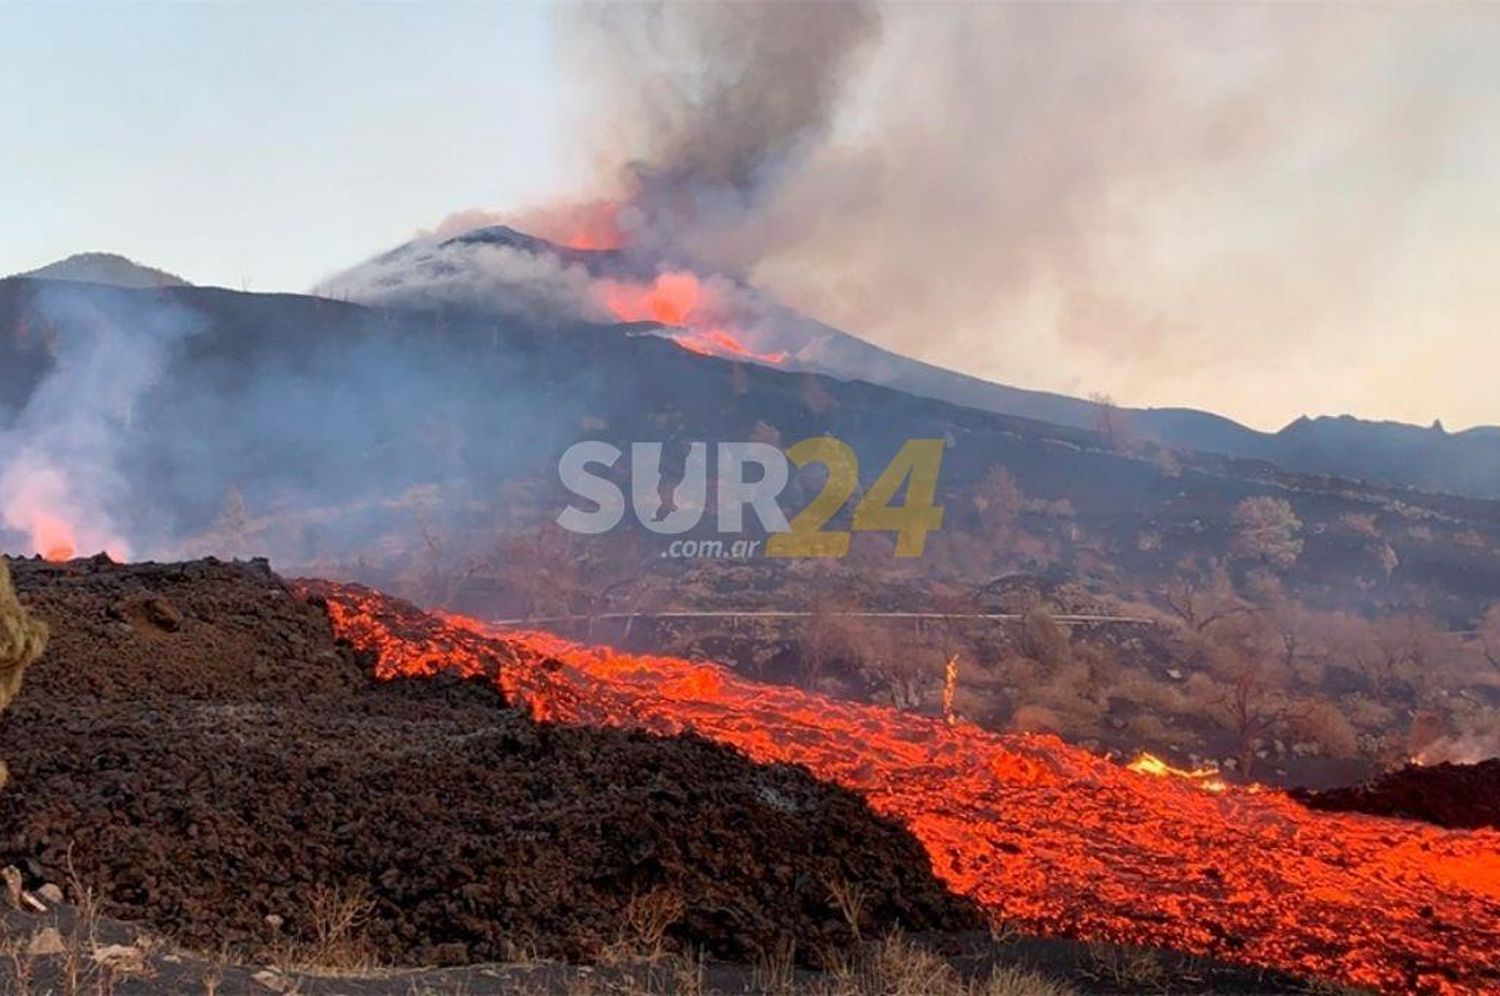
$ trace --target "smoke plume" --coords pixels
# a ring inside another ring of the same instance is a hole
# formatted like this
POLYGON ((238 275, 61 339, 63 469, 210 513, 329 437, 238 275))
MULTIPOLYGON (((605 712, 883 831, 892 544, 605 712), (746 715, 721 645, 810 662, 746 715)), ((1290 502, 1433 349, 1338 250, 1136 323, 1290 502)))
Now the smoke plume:
POLYGON ((590 110, 573 134, 598 149, 599 195, 615 205, 617 229, 629 243, 670 247, 699 263, 748 280, 812 315, 901 352, 1006 382, 1083 394, 1101 390, 1129 403, 1199 404, 1272 428, 1308 409, 1430 420, 1494 421, 1486 389, 1473 371, 1500 362, 1500 345, 1474 343, 1472 325, 1500 305, 1482 248, 1500 225, 1485 187, 1500 161, 1500 64, 1485 55, 1500 43, 1500 12, 1492 8, 960 5, 784 4, 622 4, 566 12, 563 37, 590 110), (1447 379, 1451 390, 1423 393, 1389 371, 1447 379))
POLYGON ((192 313, 168 304, 155 305, 122 295, 112 308, 86 295, 55 289, 42 291, 33 303, 34 325, 52 330, 53 371, 36 389, 19 412, 0 427, 0 525, 23 535, 32 551, 53 559, 104 552, 120 561, 134 552, 125 537, 132 523, 121 521, 131 508, 121 459, 131 434, 137 403, 162 375, 172 351, 196 326, 192 313))
POLYGON ((630 242, 691 251, 709 230, 744 225, 808 155, 825 143, 860 56, 879 35, 881 17, 874 3, 596 5, 565 12, 563 28, 573 69, 594 98, 579 133, 595 146, 606 191, 623 203, 617 223, 630 242))

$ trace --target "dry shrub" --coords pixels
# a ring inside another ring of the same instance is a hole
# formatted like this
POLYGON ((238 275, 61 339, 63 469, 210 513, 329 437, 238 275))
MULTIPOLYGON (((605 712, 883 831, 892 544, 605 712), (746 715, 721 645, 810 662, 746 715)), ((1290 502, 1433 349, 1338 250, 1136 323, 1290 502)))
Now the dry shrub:
POLYGON ((900 934, 891 934, 867 958, 861 972, 873 983, 861 991, 915 996, 955 991, 960 982, 952 967, 943 959, 929 950, 913 943, 900 934))
POLYGON ((1159 956, 1149 949, 1126 947, 1104 943, 1089 944, 1088 952, 1092 975, 1122 992, 1140 992, 1163 989, 1168 980, 1168 973, 1159 956))
MULTIPOLYGON (((14 591, 7 563, 0 557, 0 711, 7 707, 19 692, 26 668, 41 656, 47 644, 48 629, 45 623, 33 617, 20 603, 14 591)), ((0 761, 0 786, 4 785, 9 773, 0 761)))
POLYGON ((1144 709, 1167 715, 1180 714, 1190 709, 1179 687, 1156 680, 1146 673, 1137 670, 1124 672, 1112 682, 1107 693, 1109 698, 1117 698, 1134 703, 1144 709))
POLYGON ((884 996, 1067 996, 1073 991, 1064 984, 1029 971, 1014 967, 999 966, 985 979, 965 979, 946 959, 894 932, 877 945, 867 950, 856 966, 832 981, 831 986, 814 986, 808 993, 827 993, 831 996, 861 996, 877 994, 884 996))
POLYGON ((1339 701, 1339 707, 1344 716, 1358 729, 1380 733, 1389 730, 1396 724, 1396 712, 1388 706, 1363 693, 1353 693, 1343 696, 1339 701))
POLYGON ((290 943, 276 953, 275 961, 285 969, 319 975, 363 976, 375 972, 379 965, 379 958, 365 931, 376 906, 364 890, 356 888, 347 889, 336 886, 319 886, 311 892, 307 904, 302 940, 290 943))
POLYGON ((652 960, 661 958, 666 952, 667 931, 681 920, 686 911, 686 903, 680 894, 669 888, 661 887, 647 892, 632 895, 621 915, 618 938, 602 952, 600 959, 603 964, 618 964, 643 959, 652 960))
POLYGON ((1130 733, 1146 746, 1161 746, 1176 735, 1167 723, 1154 713, 1143 712, 1130 717, 1127 726, 1130 733))
POLYGON ((1012 716, 1010 725, 1014 731, 1031 733, 1040 732, 1056 733, 1063 730, 1066 725, 1056 713, 1045 707, 1033 705, 1022 705, 1016 709, 1012 716))
POLYGON ((1071 659, 1072 651, 1068 635, 1056 621, 1050 611, 1040 606, 1027 612, 1023 619, 1018 637, 1020 648, 1026 656, 1038 662, 1045 668, 1052 669, 1060 667, 1071 659))
POLYGON ((1001 967, 996 969, 985 983, 975 990, 975 996, 1070 996, 1075 992, 1072 988, 1061 982, 1029 970, 1012 967, 1001 967))
POLYGON ((1292 727, 1298 736, 1313 741, 1329 756, 1340 759, 1346 759, 1358 756, 1360 749, 1357 731, 1347 717, 1334 704, 1321 700, 1313 702, 1292 720, 1292 727))
POLYGON ((1036 662, 1023 656, 1008 656, 996 665, 994 669, 997 678, 1002 686, 1017 689, 1027 689, 1041 681, 1041 666, 1036 662))

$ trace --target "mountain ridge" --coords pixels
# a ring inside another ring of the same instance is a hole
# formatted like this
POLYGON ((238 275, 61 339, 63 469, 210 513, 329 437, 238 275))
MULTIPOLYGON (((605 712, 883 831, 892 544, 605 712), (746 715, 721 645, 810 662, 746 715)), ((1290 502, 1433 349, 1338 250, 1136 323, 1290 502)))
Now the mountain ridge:
POLYGON ((586 294, 588 280, 650 280, 653 275, 687 268, 703 279, 723 280, 751 301, 756 322, 753 351, 787 357, 788 367, 890 387, 911 394, 983 410, 1118 436, 1122 446, 1144 444, 1271 462, 1289 470, 1483 498, 1500 498, 1500 426, 1479 426, 1456 433, 1391 421, 1370 421, 1347 415, 1302 416, 1273 433, 1255 429, 1216 413, 1180 406, 1133 408, 990 381, 898 354, 790 309, 731 276, 710 273, 682 260, 640 249, 573 249, 507 226, 486 226, 445 239, 416 239, 332 278, 324 288, 371 304, 370 296, 347 292, 366 278, 378 303, 390 306, 487 308, 505 311, 526 288, 485 282, 496 273, 483 262, 480 250, 503 250, 546 263, 564 275, 548 293, 554 298, 570 292, 586 294), (369 267, 399 268, 409 258, 413 267, 359 275, 369 267))
POLYGON ((25 278, 99 284, 130 288, 147 288, 171 286, 192 286, 189 282, 172 273, 138 263, 123 255, 105 252, 80 252, 29 271, 12 275, 25 278))

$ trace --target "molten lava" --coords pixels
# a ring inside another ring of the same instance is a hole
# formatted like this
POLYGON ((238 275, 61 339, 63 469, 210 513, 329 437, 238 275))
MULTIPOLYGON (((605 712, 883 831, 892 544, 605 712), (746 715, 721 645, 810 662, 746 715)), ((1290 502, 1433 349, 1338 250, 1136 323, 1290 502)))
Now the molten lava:
POLYGON ((758 353, 749 348, 740 336, 723 327, 721 316, 725 310, 711 289, 694 273, 687 271, 665 271, 649 283, 607 280, 598 281, 596 291, 602 303, 615 318, 624 322, 650 321, 675 328, 672 339, 685 349, 705 355, 754 360, 772 364, 782 364, 786 359, 786 353, 758 353))
POLYGON ((1189 770, 1172 766, 1151 753, 1142 753, 1127 765, 1128 770, 1157 777, 1180 778, 1206 791, 1215 792, 1223 792, 1228 790, 1229 786, 1219 775, 1218 768, 1207 767, 1189 770))
POLYGON ((63 562, 73 558, 76 550, 75 532, 71 524, 56 515, 45 513, 38 513, 30 523, 31 541, 34 550, 50 562, 63 562))
POLYGON ((366 589, 312 581, 305 590, 325 598, 338 634, 378 656, 377 676, 430 675, 442 671, 488 676, 543 719, 574 724, 631 726, 668 734, 690 729, 767 762, 792 762, 863 794, 875 809, 904 822, 927 849, 937 875, 1008 923, 1038 933, 1162 946, 1394 992, 1500 992, 1500 832, 1444 830, 1412 821, 1309 811, 1279 791, 1207 790, 1197 772, 1132 772, 1048 735, 995 735, 966 724, 830 699, 788 687, 754 684, 719 666, 582 647, 547 634, 496 630, 463 617, 434 618, 366 589))

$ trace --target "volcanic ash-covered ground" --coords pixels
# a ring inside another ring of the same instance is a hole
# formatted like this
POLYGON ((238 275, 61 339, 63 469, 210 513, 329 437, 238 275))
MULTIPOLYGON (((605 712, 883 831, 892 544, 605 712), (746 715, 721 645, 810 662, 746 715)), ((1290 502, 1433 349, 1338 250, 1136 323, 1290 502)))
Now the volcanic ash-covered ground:
POLYGON ((387 677, 435 674, 451 670, 497 678, 509 697, 528 703, 537 716, 573 724, 697 732, 763 762, 800 762, 816 775, 864 794, 876 810, 904 822, 924 845, 940 878, 977 901, 994 917, 1028 930, 1069 936, 1160 945, 1395 992, 1500 992, 1500 832, 1446 829, 1411 820, 1311 811, 1282 793, 1245 786, 1211 791, 1197 780, 1132 772, 1050 737, 1001 735, 877 707, 838 702, 786 687, 753 685, 719 666, 578 647, 542 634, 499 632, 456 616, 440 621, 364 589, 314 583, 304 589, 326 598, 337 630, 357 646, 379 653, 378 672, 387 677))

